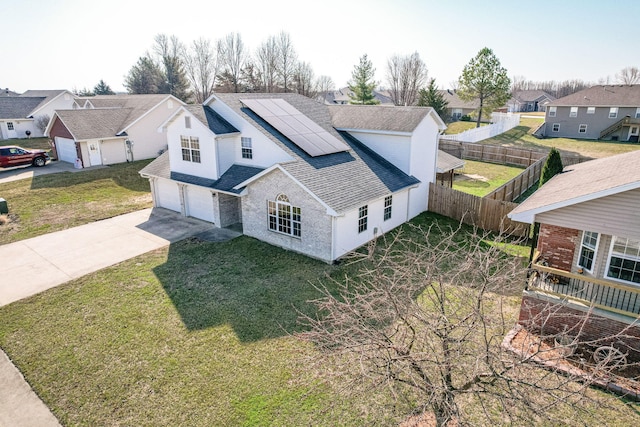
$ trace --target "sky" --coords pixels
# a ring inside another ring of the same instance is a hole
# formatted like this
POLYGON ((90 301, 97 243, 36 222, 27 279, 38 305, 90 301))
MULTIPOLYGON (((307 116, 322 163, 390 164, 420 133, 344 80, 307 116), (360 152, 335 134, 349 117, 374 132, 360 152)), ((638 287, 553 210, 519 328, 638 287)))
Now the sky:
POLYGON ((484 47, 491 48, 511 77, 520 76, 536 81, 579 79, 593 83, 608 76, 613 79, 616 73, 627 66, 640 66, 640 52, 637 41, 640 0, 533 0, 529 1, 477 0, 296 0, 176 0, 0 0, 0 86, 20 93, 30 89, 92 89, 101 78, 116 91, 124 91, 124 77, 139 58, 152 48, 154 36, 161 33, 177 36, 187 46, 200 37, 214 41, 232 32, 238 32, 251 53, 270 36, 285 31, 289 34, 300 60, 310 63, 316 76, 330 75, 336 87, 345 87, 360 56, 367 54, 375 67, 377 84, 385 86, 387 61, 391 56, 418 53, 427 66, 429 78, 435 78, 439 87, 448 88, 457 80, 464 66, 484 47))

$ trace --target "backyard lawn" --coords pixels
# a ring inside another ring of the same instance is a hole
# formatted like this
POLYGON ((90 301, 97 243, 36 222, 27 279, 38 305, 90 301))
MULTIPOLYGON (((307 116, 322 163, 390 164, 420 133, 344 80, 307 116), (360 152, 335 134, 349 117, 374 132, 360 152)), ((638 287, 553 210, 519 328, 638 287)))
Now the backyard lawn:
POLYGON ((0 196, 6 200, 9 207, 9 215, 0 216, 0 245, 88 223, 145 208, 151 207, 151 198, 148 180, 141 178, 137 172, 151 161, 146 160, 114 165, 99 169, 76 172, 64 172, 44 175, 0 184, 0 196))
POLYGON ((462 173, 456 176, 452 187, 456 190, 482 197, 486 195, 515 177, 521 173, 524 169, 517 167, 501 165, 469 160, 465 160, 465 165, 462 173))
POLYGON ((481 141, 479 142, 485 144, 490 144, 532 149, 542 149, 547 150, 552 147, 556 147, 560 151, 583 154, 583 156, 597 158, 610 156, 640 149, 640 143, 632 143, 609 141, 587 140, 583 140, 567 138, 549 138, 539 139, 532 135, 533 131, 543 122, 543 119, 529 118, 521 117, 520 125, 498 136, 481 141))

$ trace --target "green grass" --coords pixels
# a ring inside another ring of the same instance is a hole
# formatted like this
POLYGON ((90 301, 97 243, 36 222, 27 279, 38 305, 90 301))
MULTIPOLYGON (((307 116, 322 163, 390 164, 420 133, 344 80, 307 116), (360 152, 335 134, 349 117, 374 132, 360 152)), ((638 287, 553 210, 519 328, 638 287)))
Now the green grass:
MULTIPOLYGON (((444 133, 447 134, 456 134, 461 133, 467 130, 476 128, 476 121, 458 121, 452 122, 447 124, 447 128, 444 133)), ((487 123, 481 123, 481 127, 487 125, 487 123)))
MULTIPOLYGON (((356 398, 347 397, 317 378, 333 366, 309 343, 294 336, 301 330, 297 310, 311 314, 315 308, 308 301, 319 295, 311 284, 328 276, 338 279, 358 266, 345 264, 332 266, 276 248, 244 236, 226 243, 206 243, 190 239, 127 261, 26 299, 0 308, 0 344, 38 394, 65 426, 123 425, 256 426, 342 426, 397 425, 404 417, 386 394, 375 392, 356 398), (318 366, 305 363, 311 357, 321 362, 318 366)), ((605 393, 589 391, 615 406, 615 419, 623 425, 638 425, 639 414, 605 393)), ((411 223, 421 225, 438 223, 455 227, 456 222, 437 215, 422 214, 411 223)), ((508 298, 504 314, 514 321, 520 299, 508 298)), ((409 225, 403 229, 415 239, 421 234, 409 225)))
POLYGON ((531 134, 542 121, 541 119, 529 118, 521 118, 520 125, 498 136, 481 141, 479 143, 509 146, 531 149, 542 149, 547 150, 555 146, 560 152, 574 153, 578 153, 584 156, 596 158, 600 158, 632 151, 640 149, 640 144, 636 143, 631 143, 610 141, 588 140, 565 138, 547 138, 539 139, 531 134))
POLYGON ((478 196, 483 197, 521 173, 524 169, 516 167, 494 164, 469 160, 465 160, 465 165, 463 171, 465 175, 477 175, 485 178, 487 180, 477 179, 460 179, 457 177, 453 185, 454 189, 478 196))
POLYGON ((6 200, 9 208, 9 222, 0 225, 0 245, 80 225, 152 206, 148 180, 141 178, 138 173, 150 160, 136 162, 114 165, 100 169, 77 172, 66 172, 50 174, 0 184, 0 196, 6 200))

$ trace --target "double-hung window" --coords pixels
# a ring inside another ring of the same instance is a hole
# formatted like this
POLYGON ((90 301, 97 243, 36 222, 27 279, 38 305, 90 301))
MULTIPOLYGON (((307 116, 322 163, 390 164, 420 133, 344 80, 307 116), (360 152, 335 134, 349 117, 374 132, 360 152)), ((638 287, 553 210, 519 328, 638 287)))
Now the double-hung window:
POLYGON ((548 107, 549 109, 548 113, 549 117, 556 117, 557 107, 553 106, 552 107, 548 107))
POLYGON ((282 194, 277 197, 275 201, 268 200, 268 224, 269 230, 289 235, 295 237, 301 237, 301 211, 300 207, 292 206, 287 196, 282 194))
POLYGON ((635 114, 635 118, 637 119, 640 118, 640 108, 639 106, 636 110, 635 114))
POLYGON ((592 273, 593 269, 594 260, 597 248, 598 240, 598 233, 586 231, 584 231, 581 243, 580 254, 578 262, 578 266, 582 267, 592 273))
POLYGON ((242 158, 247 159, 251 159, 253 158, 252 151, 252 142, 251 138, 247 137, 241 137, 241 144, 242 158))
POLYGON ((636 240, 627 238, 615 237, 614 235, 606 275, 606 277, 632 283, 640 284, 640 240, 636 240))
POLYGON ((359 233, 363 232, 367 230, 368 222, 368 205, 366 205, 359 208, 358 223, 358 231, 359 233))
POLYGON ((201 163, 200 149, 199 142, 199 138, 197 137, 181 136, 181 144, 182 156, 183 160, 196 163, 201 163))
POLYGON ((570 107, 570 112, 569 117, 577 117, 578 109, 578 107, 570 107))
POLYGON ((383 217, 384 221, 385 221, 391 218, 392 214, 392 195, 390 195, 385 197, 384 202, 384 213, 383 217))
POLYGON ((587 124, 580 124, 579 127, 578 132, 581 133, 586 133, 587 129, 587 124))
POLYGON ((595 114, 595 107, 587 107, 587 114, 595 114))
POLYGON ((609 118, 617 118, 618 112, 618 107, 611 107, 609 113, 609 118))

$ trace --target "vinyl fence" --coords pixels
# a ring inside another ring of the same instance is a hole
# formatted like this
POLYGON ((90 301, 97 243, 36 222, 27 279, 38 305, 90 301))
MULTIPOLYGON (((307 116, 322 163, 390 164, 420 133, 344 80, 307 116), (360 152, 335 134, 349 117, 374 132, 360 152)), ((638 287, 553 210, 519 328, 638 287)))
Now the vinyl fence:
POLYGON ((491 118, 491 124, 486 126, 482 126, 478 128, 470 129, 459 134, 447 135, 442 135, 441 138, 452 141, 467 142, 477 142, 485 139, 490 138, 505 132, 519 125, 521 115, 512 113, 492 113, 491 118))
POLYGON ((461 192, 444 186, 432 183, 430 187, 429 198, 429 211, 437 213, 490 231, 499 232, 521 237, 527 236, 529 231, 529 225, 512 221, 506 215, 518 205, 514 203, 484 198, 461 192))

